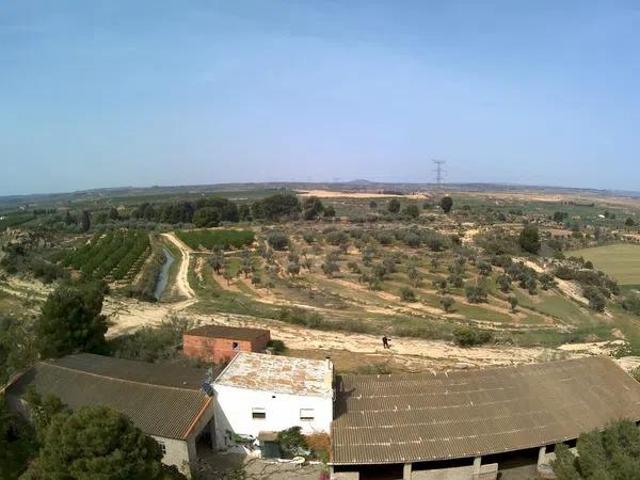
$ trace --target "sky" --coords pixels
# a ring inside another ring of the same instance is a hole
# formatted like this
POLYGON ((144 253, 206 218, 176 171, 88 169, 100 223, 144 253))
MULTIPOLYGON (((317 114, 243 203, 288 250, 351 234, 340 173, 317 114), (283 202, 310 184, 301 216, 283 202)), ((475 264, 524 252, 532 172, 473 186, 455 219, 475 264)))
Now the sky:
POLYGON ((73 191, 101 187, 204 184, 230 182, 368 180, 429 182, 435 180, 432 159, 446 160, 446 181, 530 184, 632 190, 640 189, 640 2, 593 1, 317 0, 312 1, 64 0, 24 0, 0 2, 0 195, 73 191))

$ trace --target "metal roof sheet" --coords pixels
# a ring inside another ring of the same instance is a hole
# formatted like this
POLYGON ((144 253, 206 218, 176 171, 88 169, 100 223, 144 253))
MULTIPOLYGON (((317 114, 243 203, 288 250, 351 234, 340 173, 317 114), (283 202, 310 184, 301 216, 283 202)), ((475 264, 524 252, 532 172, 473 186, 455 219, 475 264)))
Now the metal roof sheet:
POLYGON ((58 397, 72 409, 88 405, 105 405, 128 416, 144 433, 167 438, 184 439, 188 437, 193 426, 207 409, 213 400, 193 384, 195 377, 200 375, 198 370, 173 368, 167 372, 166 366, 135 362, 88 354, 80 354, 49 361, 40 362, 15 380, 5 391, 7 395, 22 396, 31 385, 42 395, 51 394, 58 397), (184 370, 187 384, 183 385, 177 373, 184 370))
POLYGON ((513 367, 451 372, 438 374, 374 375, 354 375, 338 377, 335 419, 332 425, 332 464, 368 464, 430 461, 477 456, 535 447, 575 438, 581 433, 603 427, 609 422, 624 418, 640 421, 640 385, 609 359, 605 356, 513 367))

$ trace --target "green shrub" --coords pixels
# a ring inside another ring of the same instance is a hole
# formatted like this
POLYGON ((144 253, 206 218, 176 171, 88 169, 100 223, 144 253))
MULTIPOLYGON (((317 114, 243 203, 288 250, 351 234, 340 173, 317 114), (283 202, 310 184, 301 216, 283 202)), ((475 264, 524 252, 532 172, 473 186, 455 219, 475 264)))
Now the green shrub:
POLYGON ((282 454, 284 458, 292 458, 296 456, 308 454, 308 445, 305 437, 301 432, 301 427, 295 426, 277 433, 277 444, 278 442, 282 454))
POLYGON ((281 340, 275 340, 271 339, 267 344, 267 349, 274 353, 275 354, 283 354, 287 349, 284 342, 281 340))
POLYGON ((447 313, 449 312, 455 303, 455 301, 452 297, 448 296, 445 296, 440 299, 440 304, 443 310, 447 313))
POLYGON ((467 326, 458 326, 454 331, 454 341, 458 346, 468 347, 487 343, 493 339, 491 332, 480 330, 467 326))
POLYGON ((467 285, 465 288, 465 293, 467 300, 471 303, 481 303, 487 301, 487 292, 486 288, 482 285, 467 285))
POLYGON ((593 310, 599 312, 603 312, 606 306, 606 298, 601 291, 601 290, 596 287, 592 286, 588 286, 583 289, 583 295, 588 299, 589 303, 589 307, 593 310))
POLYGON ((267 236, 267 243, 275 250, 281 251, 287 249, 289 245, 289 239, 287 235, 283 232, 279 231, 271 231, 267 236))
POLYGON ((411 288, 407 287, 402 287, 400 290, 400 296, 403 301, 410 302, 414 302, 416 301, 416 297, 415 293, 411 288))
POLYGON ((334 231, 326 235, 326 241, 333 246, 337 246, 349 243, 349 236, 346 232, 342 231, 334 231))
POLYGON ((628 311, 636 315, 640 315, 640 294, 634 292, 629 294, 623 299, 622 304, 623 308, 628 311))
POLYGON ((113 356, 126 359, 153 362, 164 360, 171 360, 177 358, 182 344, 182 336, 184 332, 195 327, 195 323, 188 319, 174 316, 164 320, 158 327, 144 327, 132 334, 115 337, 109 341, 109 347, 113 356))
POLYGON ((520 233, 519 240, 520 247, 525 251, 536 255, 540 251, 541 245, 538 228, 535 225, 527 224, 520 233))

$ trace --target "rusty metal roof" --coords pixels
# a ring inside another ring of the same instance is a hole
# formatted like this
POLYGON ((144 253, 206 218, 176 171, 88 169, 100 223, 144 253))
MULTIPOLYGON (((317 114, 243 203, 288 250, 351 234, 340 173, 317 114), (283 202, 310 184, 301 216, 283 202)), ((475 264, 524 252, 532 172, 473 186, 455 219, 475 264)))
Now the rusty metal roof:
POLYGON ((270 334, 270 331, 266 329, 261 329, 238 327, 233 327, 218 325, 204 325, 185 332, 184 335, 197 336, 201 336, 213 338, 222 338, 236 340, 253 340, 270 334))
POLYGON ((91 354, 81 354, 40 362, 16 379, 4 392, 9 396, 22 396, 31 385, 42 395, 51 394, 58 397, 72 409, 88 405, 105 405, 128 416, 145 433, 166 438, 185 439, 191 434, 191 429, 207 409, 213 400, 194 385, 195 378, 200 376, 200 371, 186 367, 170 366, 123 360, 91 354))
POLYGON ((298 395, 329 397, 333 396, 332 383, 333 368, 329 361, 315 360, 246 352, 239 352, 231 361, 215 381, 215 385, 223 385, 235 387, 298 395))
POLYGON ((369 375, 339 377, 335 418, 332 427, 332 464, 372 464, 429 461, 471 457, 536 447, 576 438, 582 433, 603 427, 610 422, 619 419, 640 420, 640 385, 609 359, 603 356, 514 367, 451 372, 436 374, 369 375))

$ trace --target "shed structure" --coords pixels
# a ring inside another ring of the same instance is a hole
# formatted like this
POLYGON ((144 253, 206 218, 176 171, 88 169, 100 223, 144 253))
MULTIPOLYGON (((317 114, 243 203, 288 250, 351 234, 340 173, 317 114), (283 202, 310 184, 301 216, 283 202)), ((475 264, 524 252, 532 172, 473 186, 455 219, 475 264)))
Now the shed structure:
POLYGON ((190 463, 197 459, 196 442, 199 437, 213 438, 213 398, 201 391, 201 385, 206 377, 206 371, 177 365, 159 365, 90 354, 76 354, 53 360, 42 361, 15 379, 5 388, 5 395, 11 408, 28 417, 28 408, 23 396, 31 385, 41 395, 54 395, 71 408, 93 405, 105 405, 128 416, 138 428, 158 441, 163 449, 163 463, 176 466, 185 475, 190 476, 190 463))
POLYGON ((244 328, 215 325, 205 325, 191 330, 183 334, 183 351, 186 356, 199 359, 207 362, 220 363, 229 361, 239 352, 264 352, 270 340, 270 331, 265 329, 244 328))
POLYGON ((334 478, 361 480, 377 478, 373 472, 388 471, 391 479, 459 478, 464 479, 495 478, 498 465, 493 463, 499 454, 534 450, 539 465, 545 461, 546 448, 562 442, 571 442, 584 432, 603 428, 610 422, 621 419, 640 421, 640 385, 607 357, 592 357, 580 359, 512 367, 438 373, 390 375, 347 375, 337 378, 337 400, 332 428, 332 462, 334 478))

